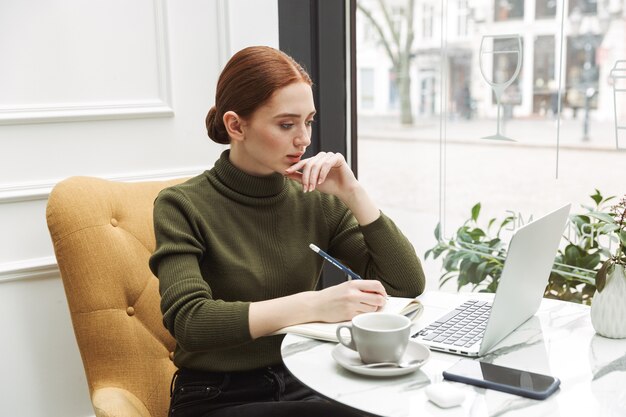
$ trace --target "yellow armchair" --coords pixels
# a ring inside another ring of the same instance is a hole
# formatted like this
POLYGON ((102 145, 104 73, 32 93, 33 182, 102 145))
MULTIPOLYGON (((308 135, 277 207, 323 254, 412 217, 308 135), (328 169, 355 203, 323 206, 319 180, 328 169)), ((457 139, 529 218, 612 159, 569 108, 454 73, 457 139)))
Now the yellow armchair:
POLYGON ((98 417, 166 417, 168 408, 170 379, 176 368, 171 359, 175 342, 162 323, 158 282, 148 267, 148 260, 155 247, 152 207, 158 191, 183 180, 135 183, 122 183, 87 177, 72 177, 57 184, 50 195, 46 212, 47 222, 66 294, 73 326, 84 367, 94 410, 98 417))

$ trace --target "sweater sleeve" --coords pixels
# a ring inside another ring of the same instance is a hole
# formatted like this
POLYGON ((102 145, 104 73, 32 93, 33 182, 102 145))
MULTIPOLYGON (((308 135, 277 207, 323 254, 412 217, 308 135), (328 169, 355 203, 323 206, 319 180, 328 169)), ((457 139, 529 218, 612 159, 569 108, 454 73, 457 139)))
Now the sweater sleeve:
POLYGON ((248 319, 249 302, 228 302, 213 299, 211 288, 201 274, 200 261, 204 256, 207 249, 201 233, 202 229, 200 217, 193 206, 180 191, 171 188, 163 190, 154 203, 154 225, 156 241, 156 249, 148 262, 152 271, 158 278, 164 325, 174 337, 180 348, 188 352, 201 351, 235 346, 251 341, 248 319))
POLYGON ((345 262, 353 269, 366 279, 377 279, 383 283, 389 295, 405 297, 414 297, 422 293, 425 287, 425 277, 421 263, 412 245, 391 219, 381 212, 380 217, 368 225, 360 226, 349 210, 339 211, 336 207, 330 212, 331 224, 334 217, 337 225, 328 247, 329 252, 345 262), (337 213, 341 213, 341 217, 337 218, 337 213))
POLYGON ((413 246, 390 218, 381 212, 380 217, 375 221, 365 226, 358 226, 363 235, 367 253, 369 257, 365 274, 368 279, 378 279, 382 281, 390 295, 414 297, 421 294, 425 287, 425 277, 422 266, 413 246))

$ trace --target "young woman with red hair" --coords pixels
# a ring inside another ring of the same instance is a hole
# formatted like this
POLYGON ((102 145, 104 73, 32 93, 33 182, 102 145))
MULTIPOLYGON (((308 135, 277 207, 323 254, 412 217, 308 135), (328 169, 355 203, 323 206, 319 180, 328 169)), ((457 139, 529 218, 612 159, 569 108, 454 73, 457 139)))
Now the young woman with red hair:
POLYGON ((159 280, 164 323, 177 342, 174 360, 179 369, 173 378, 170 416, 352 416, 358 413, 323 399, 295 379, 283 366, 279 349, 284 336, 270 336, 274 331, 289 325, 315 321, 336 322, 350 320, 357 314, 379 310, 384 305, 387 295, 415 297, 424 290, 424 274, 413 247, 388 217, 381 213, 351 171, 342 154, 326 152, 302 159, 310 140, 315 111, 310 76, 292 58, 274 48, 258 46, 242 49, 229 60, 218 79, 215 104, 208 112, 206 125, 209 137, 217 143, 230 145, 211 169, 198 176, 161 192, 155 203, 154 218, 157 246, 149 264, 159 280), (315 291, 322 268, 322 258, 308 248, 311 242, 339 259, 364 278, 315 291))

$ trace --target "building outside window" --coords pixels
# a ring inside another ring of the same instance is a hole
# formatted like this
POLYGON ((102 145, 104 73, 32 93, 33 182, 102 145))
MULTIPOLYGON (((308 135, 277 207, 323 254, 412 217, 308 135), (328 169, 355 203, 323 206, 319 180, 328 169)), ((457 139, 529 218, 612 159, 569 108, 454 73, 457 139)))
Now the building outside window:
POLYGON ((398 109, 399 105, 398 85, 397 84, 396 72, 393 70, 389 70, 389 90, 388 105, 390 109, 398 109))
POLYGON ((535 19, 553 18, 556 16, 557 0, 535 0, 535 19))
POLYGON ((468 30, 469 16, 470 10, 468 6, 468 0, 458 0, 457 5, 457 28, 456 33, 458 37, 464 37, 468 35, 468 30))
POLYGON ((519 19, 523 19, 524 15, 524 0, 494 0, 494 19, 496 22, 503 21, 519 19))
POLYGON ((429 39, 433 38, 433 30, 434 10, 434 6, 429 2, 423 4, 422 9, 422 17, 421 22, 422 20, 421 30, 422 38, 429 39))
POLYGON ((557 117, 558 107, 558 88, 555 75, 555 59, 556 55, 555 46, 555 37, 551 35, 547 36, 538 36, 535 40, 534 44, 533 75, 533 113, 543 115, 549 114, 553 117, 557 117))
POLYGON ((596 14, 598 10, 598 0, 568 0, 568 9, 570 15, 577 10, 584 14, 596 14))

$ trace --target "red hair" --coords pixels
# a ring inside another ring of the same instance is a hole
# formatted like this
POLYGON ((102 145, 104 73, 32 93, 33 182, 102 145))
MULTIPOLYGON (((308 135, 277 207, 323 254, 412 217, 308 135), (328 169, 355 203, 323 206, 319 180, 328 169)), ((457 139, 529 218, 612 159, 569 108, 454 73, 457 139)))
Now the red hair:
POLYGON ((293 83, 302 82, 312 85, 311 78, 303 68, 292 58, 283 52, 267 46, 251 46, 243 49, 231 57, 219 77, 216 91, 215 104, 209 111, 206 118, 207 135, 214 141, 221 144, 230 144, 230 139, 223 123, 223 116, 225 112, 232 111, 243 118, 248 118, 254 113, 256 109, 268 101, 276 91, 293 83))

